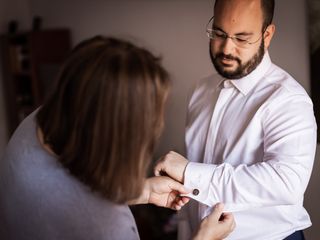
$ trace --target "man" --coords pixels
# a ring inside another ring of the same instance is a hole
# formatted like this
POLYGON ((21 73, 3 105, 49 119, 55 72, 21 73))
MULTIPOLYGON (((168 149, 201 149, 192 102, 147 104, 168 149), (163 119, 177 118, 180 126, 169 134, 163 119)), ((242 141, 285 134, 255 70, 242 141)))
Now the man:
MULTIPOLYGON (((272 63, 267 52, 276 28, 272 22, 274 7, 274 0, 217 0, 214 7, 214 16, 207 25, 207 32, 210 39, 210 55, 217 74, 201 81, 195 90, 189 104, 186 133, 187 160, 177 153, 171 152, 162 159, 155 168, 156 176, 164 172, 194 191, 189 196, 194 199, 181 218, 181 225, 193 232, 201 218, 210 213, 211 206, 218 202, 224 202, 226 211, 233 212, 237 226, 227 239, 254 240, 304 239, 302 230, 312 225, 309 216, 303 206, 303 196, 311 174, 316 146, 316 127, 312 102, 302 87, 286 72, 272 63)), ((180 231, 178 235, 188 237, 185 232, 180 231)))

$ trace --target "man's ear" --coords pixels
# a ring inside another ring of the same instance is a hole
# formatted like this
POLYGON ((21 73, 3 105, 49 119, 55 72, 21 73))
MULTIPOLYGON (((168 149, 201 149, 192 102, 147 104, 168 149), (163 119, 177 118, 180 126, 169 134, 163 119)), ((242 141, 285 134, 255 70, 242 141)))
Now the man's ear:
POLYGON ((268 50, 269 47, 274 34, 276 29, 274 24, 270 24, 265 31, 264 34, 265 50, 268 50))

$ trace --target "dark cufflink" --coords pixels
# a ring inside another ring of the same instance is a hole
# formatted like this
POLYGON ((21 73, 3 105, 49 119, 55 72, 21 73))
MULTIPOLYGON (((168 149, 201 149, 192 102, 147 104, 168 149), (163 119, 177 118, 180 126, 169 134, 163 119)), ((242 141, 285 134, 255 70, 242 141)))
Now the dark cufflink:
POLYGON ((199 194, 199 190, 198 189, 194 189, 192 192, 193 195, 197 196, 199 194))

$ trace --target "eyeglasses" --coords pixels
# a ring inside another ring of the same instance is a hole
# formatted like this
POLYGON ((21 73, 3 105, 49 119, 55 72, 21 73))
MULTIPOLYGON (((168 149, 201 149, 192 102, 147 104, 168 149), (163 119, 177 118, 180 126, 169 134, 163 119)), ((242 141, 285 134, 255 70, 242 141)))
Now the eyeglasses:
POLYGON ((209 21, 207 25, 206 30, 207 35, 209 38, 219 42, 222 42, 229 38, 230 38, 237 47, 242 48, 249 48, 250 46, 251 45, 257 43, 263 36, 267 28, 265 28, 263 32, 259 38, 255 41, 252 42, 247 39, 244 37, 234 36, 230 36, 226 33, 221 30, 216 29, 209 27, 212 26, 213 26, 214 15, 209 21))

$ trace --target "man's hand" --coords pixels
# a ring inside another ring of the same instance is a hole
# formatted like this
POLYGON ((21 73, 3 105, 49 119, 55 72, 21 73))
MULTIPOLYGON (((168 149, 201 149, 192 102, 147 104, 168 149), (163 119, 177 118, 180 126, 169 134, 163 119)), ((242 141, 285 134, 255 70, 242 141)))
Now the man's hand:
POLYGON ((230 213, 222 213, 223 209, 223 204, 219 203, 215 206, 215 207, 213 212, 205 218, 202 221, 197 233, 194 238, 194 240, 200 240, 204 239, 209 240, 220 240, 226 238, 234 229, 236 225, 234 219, 233 215, 230 213))
POLYGON ((188 160, 186 159, 181 155, 173 151, 170 151, 170 152, 160 159, 157 164, 154 170, 154 173, 156 176, 167 175, 172 178, 181 183, 183 183, 184 179, 184 174, 186 167, 188 163, 188 160))
POLYGON ((150 203, 162 207, 170 208, 174 210, 180 210, 185 204, 189 202, 189 198, 185 197, 181 197, 180 194, 187 194, 190 192, 180 183, 168 177, 161 176, 159 177, 154 177, 146 179, 143 190, 143 192, 139 198, 128 203, 130 205, 141 204, 145 204, 150 203))

